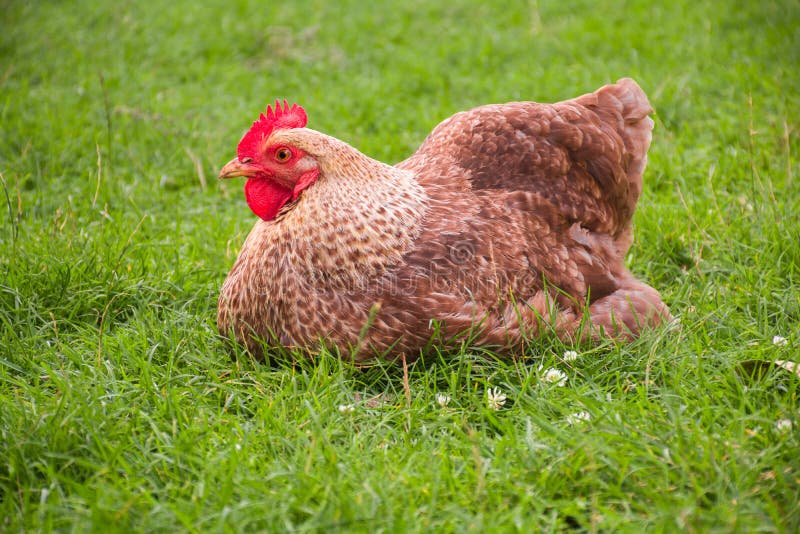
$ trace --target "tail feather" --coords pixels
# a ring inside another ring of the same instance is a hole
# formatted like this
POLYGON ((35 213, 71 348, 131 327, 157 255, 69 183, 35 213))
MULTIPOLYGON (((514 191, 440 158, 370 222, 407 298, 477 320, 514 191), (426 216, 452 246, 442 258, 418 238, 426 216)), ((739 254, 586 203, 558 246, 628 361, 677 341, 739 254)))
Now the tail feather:
POLYGON ((648 116, 654 111, 645 93, 633 79, 625 78, 619 81, 613 94, 623 105, 623 117, 625 122, 624 133, 624 139, 627 151, 630 158, 627 168, 627 172, 630 186, 629 194, 634 202, 639 198, 642 188, 642 177, 647 161, 647 153, 651 143, 654 121, 648 116))
POLYGON ((622 78, 616 84, 604 86, 589 96, 597 98, 594 106, 587 103, 587 107, 594 107, 598 112, 603 109, 613 109, 620 113, 623 123, 619 125, 619 132, 623 139, 626 151, 626 169, 629 187, 628 196, 629 206, 634 209, 642 190, 642 177, 647 161, 647 153, 652 139, 653 121, 649 116, 654 111, 646 95, 639 85, 632 78, 622 78))
MULTIPOLYGON (((654 123, 649 116, 654 111, 646 95, 639 85, 632 78, 622 78, 612 85, 607 85, 592 93, 576 98, 577 102, 595 111, 599 116, 611 119, 611 115, 616 116, 617 132, 624 142, 625 150, 623 163, 627 180, 627 197, 625 203, 628 215, 632 217, 642 190, 642 179, 647 161, 647 153, 651 143, 654 123)), ((619 257, 625 257, 633 239, 632 229, 628 223, 615 237, 615 248, 619 257)))

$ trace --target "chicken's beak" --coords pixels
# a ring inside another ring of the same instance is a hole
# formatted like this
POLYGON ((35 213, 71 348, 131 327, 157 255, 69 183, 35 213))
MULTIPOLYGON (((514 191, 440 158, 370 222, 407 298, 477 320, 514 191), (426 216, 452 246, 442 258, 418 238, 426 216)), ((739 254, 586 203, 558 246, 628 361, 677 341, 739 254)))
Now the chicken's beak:
POLYGON ((255 165, 248 163, 244 163, 237 158, 234 158, 225 165, 221 170, 219 175, 219 179, 225 179, 237 177, 254 177, 262 170, 255 165))

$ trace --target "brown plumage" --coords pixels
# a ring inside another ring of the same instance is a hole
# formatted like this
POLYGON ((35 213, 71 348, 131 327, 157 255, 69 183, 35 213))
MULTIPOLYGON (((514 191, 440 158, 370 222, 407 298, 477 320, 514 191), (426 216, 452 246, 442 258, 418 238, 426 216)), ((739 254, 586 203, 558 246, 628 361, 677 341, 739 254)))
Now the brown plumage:
POLYGON ((554 104, 523 102, 484 106, 454 115, 437 126, 414 155, 393 167, 371 159, 344 142, 306 128, 302 108, 277 105, 258 121, 240 142, 238 156, 222 169, 221 177, 247 176, 247 202, 261 218, 253 228, 220 292, 218 322, 220 333, 233 336, 255 354, 261 355, 261 342, 312 347, 322 339, 359 361, 378 354, 418 357, 438 325, 444 339, 470 334, 474 343, 512 351, 530 338, 550 331, 564 339, 637 336, 643 327, 657 325, 671 316, 655 290, 634 277, 622 263, 632 241, 631 220, 639 197, 653 123, 648 98, 633 80, 625 79, 578 98, 554 104))

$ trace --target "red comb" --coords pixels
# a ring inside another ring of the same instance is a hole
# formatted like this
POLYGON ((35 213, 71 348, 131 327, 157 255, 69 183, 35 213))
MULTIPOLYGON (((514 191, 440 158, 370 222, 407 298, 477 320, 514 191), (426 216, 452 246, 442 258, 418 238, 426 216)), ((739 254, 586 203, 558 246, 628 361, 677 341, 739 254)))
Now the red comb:
POLYGON ((269 137, 275 130, 306 127, 307 121, 307 116, 303 108, 296 104, 289 106, 288 101, 284 100, 282 108, 280 100, 276 100, 274 112, 269 105, 266 109, 266 116, 263 112, 257 121, 255 121, 250 129, 242 138, 237 149, 237 154, 240 159, 247 157, 253 158, 259 153, 263 140, 269 137))

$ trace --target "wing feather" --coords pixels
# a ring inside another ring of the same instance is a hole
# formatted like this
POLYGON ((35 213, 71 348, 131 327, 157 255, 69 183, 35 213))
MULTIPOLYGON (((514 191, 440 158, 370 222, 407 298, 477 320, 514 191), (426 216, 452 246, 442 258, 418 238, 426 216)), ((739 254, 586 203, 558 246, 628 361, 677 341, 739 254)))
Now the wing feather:
POLYGON ((641 182, 653 124, 648 115, 652 110, 645 94, 633 80, 623 79, 616 84, 605 86, 593 93, 555 104, 520 102, 482 106, 453 116, 436 127, 415 154, 397 166, 411 169, 435 181, 436 163, 461 167, 472 190, 530 191, 542 195, 567 219, 593 231, 628 241, 629 226, 641 189, 641 182))

